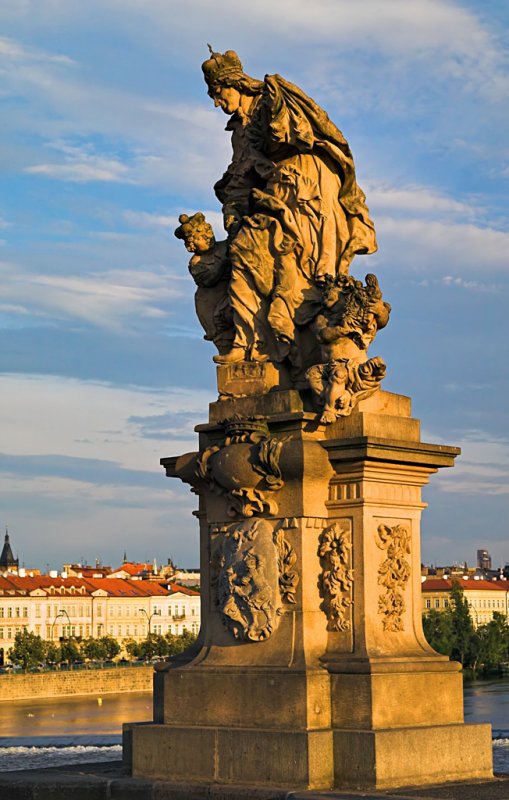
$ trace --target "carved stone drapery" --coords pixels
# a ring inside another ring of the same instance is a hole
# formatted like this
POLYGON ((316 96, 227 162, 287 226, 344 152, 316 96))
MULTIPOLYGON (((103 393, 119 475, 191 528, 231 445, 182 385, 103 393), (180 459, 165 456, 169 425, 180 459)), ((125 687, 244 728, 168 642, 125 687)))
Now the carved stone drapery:
POLYGON ((319 577, 319 587, 320 595, 323 599, 320 607, 325 613, 327 617, 327 631, 346 631, 351 629, 350 610, 352 603, 353 570, 351 568, 351 551, 352 545, 350 525, 347 521, 335 523, 325 529, 320 536, 318 553, 323 571, 319 577))
POLYGON ((410 544, 411 536, 407 527, 403 525, 396 525, 391 528, 384 524, 380 524, 377 529, 375 540, 378 547, 387 552, 387 557, 380 565, 378 572, 378 584, 385 587, 385 592, 379 596, 378 609, 383 619, 383 628, 387 631, 398 632, 404 629, 402 616, 405 610, 404 590, 410 576, 410 565, 405 557, 411 552, 410 544))

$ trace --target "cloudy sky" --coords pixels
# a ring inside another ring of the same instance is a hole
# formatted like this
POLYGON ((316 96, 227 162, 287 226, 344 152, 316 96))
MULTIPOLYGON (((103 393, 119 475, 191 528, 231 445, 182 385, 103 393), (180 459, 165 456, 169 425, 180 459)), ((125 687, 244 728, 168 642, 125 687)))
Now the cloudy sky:
POLYGON ((131 559, 173 558, 184 567, 199 562, 195 499, 186 487, 164 478, 158 458, 194 449, 193 425, 206 419, 208 402, 216 398, 211 345, 202 341, 194 310, 185 250, 172 234, 179 212, 203 210, 217 220, 219 208, 211 188, 228 163, 230 149, 224 114, 208 100, 200 69, 209 41, 216 50, 236 49, 253 77, 279 72, 321 103, 349 140, 378 234, 379 253, 354 260, 353 274, 375 271, 393 310, 390 325, 377 338, 376 351, 389 364, 385 389, 412 396, 414 415, 421 419, 424 440, 461 446, 463 454, 455 469, 433 477, 424 499, 430 504, 423 518, 423 558, 428 562, 474 561, 477 547, 488 547, 496 564, 508 562, 509 437, 507 323, 509 243, 508 19, 506 0, 257 0, 256 4, 234 0, 86 0, 4 0, 0 5, 0 98, 3 106, 0 159, 0 400, 3 421, 0 448, 0 524, 8 524, 15 550, 27 566, 58 567, 69 559, 118 565, 125 547, 131 559))

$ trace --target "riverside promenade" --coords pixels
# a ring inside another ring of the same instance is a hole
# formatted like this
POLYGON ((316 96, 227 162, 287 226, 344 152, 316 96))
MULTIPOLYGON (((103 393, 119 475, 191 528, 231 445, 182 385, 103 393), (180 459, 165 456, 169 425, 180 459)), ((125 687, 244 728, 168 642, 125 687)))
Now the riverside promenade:
POLYGON ((67 800, 71 797, 75 800, 361 800, 378 800, 382 798, 391 800, 509 800, 509 775, 498 776, 493 780, 414 787, 408 787, 387 791, 292 791, 284 787, 262 788, 227 786, 217 784, 203 785, 176 783, 132 778, 127 775, 120 761, 50 769, 5 773, 0 776, 0 796, 6 800, 67 800))
POLYGON ((74 695, 89 695, 132 692, 152 691, 153 665, 134 667, 120 667, 34 673, 25 673, 0 675, 0 701, 8 701, 38 698, 64 697, 74 695))

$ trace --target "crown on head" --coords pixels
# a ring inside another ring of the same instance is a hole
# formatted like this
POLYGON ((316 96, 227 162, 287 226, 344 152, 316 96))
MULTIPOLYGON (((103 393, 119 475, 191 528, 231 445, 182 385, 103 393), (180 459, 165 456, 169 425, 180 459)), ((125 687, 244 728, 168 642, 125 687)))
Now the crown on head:
POLYGON ((203 62, 202 69, 206 83, 211 86, 221 83, 224 78, 230 75, 239 75, 243 74, 243 69, 241 61, 235 51, 229 50, 223 54, 214 52, 209 43, 210 58, 203 62))

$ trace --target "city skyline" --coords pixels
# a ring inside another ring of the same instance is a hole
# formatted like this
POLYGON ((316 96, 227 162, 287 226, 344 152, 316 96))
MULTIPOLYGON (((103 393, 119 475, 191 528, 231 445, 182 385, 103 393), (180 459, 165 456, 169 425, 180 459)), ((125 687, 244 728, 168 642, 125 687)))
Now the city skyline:
POLYGON ((213 5, 194 0, 185 9, 157 0, 91 0, 85 5, 68 2, 4 3, 1 9, 0 67, 3 76, 2 191, 0 198, 0 366, 4 419, 0 457, 0 526, 7 524, 21 558, 60 569, 62 546, 82 557, 84 548, 115 564, 122 553, 161 553, 188 567, 199 563, 196 499, 182 483, 165 478, 158 459, 195 449, 194 425, 207 420, 207 404, 216 398, 212 345, 204 341, 193 307, 194 286, 187 270, 188 255, 173 235, 180 212, 204 211, 221 237, 220 209, 211 189, 231 158, 225 117, 208 99, 200 68, 210 42, 216 50, 236 49, 249 75, 279 72, 321 104, 349 141, 378 235, 378 253, 354 259, 351 271, 357 278, 374 271, 392 308, 391 324, 378 336, 374 352, 388 363, 384 389, 410 396, 425 440, 462 447, 456 468, 431 477, 422 524, 422 558, 425 563, 474 562, 477 547, 488 549, 496 566, 508 562, 509 437, 504 323, 508 289, 509 217, 507 203, 509 156, 506 139, 509 75, 506 45, 508 26, 502 2, 416 0, 412 4, 364 2, 257 3, 257 14, 228 0, 213 5))

